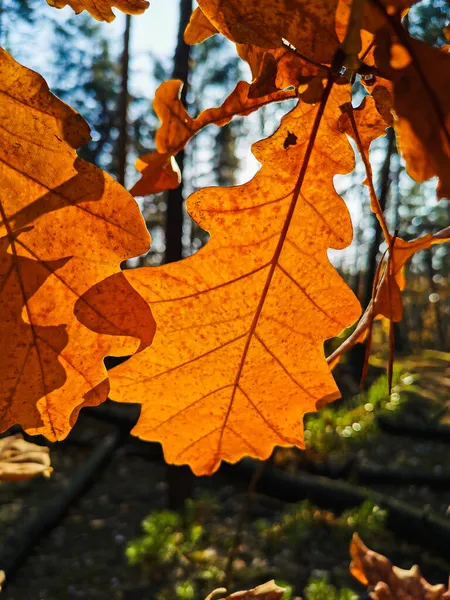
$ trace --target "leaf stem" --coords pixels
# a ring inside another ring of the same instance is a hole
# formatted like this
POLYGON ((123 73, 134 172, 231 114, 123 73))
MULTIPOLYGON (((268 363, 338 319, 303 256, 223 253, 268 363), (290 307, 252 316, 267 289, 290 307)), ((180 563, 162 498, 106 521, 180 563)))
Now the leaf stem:
POLYGON ((348 103, 343 110, 348 115, 352 128, 357 146, 364 164, 367 180, 367 185, 369 189, 371 200, 371 209, 375 214, 382 230, 387 244, 389 245, 391 237, 384 217, 382 208, 374 187, 372 175, 372 171, 370 163, 364 149, 354 116, 353 107, 348 103))
POLYGON ((255 332, 278 262, 295 210, 306 173, 325 108, 335 80, 335 76, 329 72, 328 78, 312 128, 296 184, 294 188, 292 198, 274 254, 271 260, 268 275, 249 330, 246 342, 244 347, 234 383, 234 387, 227 412, 223 424, 219 442, 217 455, 219 453, 223 436, 229 416, 230 416, 235 396, 246 360, 249 348, 255 332))
POLYGON ((308 63, 327 71, 328 72, 330 71, 330 67, 314 60, 309 58, 303 54, 292 44, 286 39, 282 37, 282 44, 289 50, 293 52, 303 60, 308 63))

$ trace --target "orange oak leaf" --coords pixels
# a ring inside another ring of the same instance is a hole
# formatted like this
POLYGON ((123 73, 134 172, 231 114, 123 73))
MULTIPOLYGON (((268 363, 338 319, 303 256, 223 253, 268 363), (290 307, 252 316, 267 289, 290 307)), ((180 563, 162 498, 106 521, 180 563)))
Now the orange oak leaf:
POLYGON ((184 84, 179 80, 170 80, 161 84, 157 89, 153 105, 155 112, 161 121, 161 125, 156 134, 155 140, 157 152, 151 152, 138 159, 135 166, 142 173, 142 177, 130 191, 134 195, 144 195, 178 187, 179 177, 173 157, 184 148, 190 139, 206 126, 212 124, 223 126, 230 122, 235 115, 246 115, 269 103, 295 98, 296 94, 295 90, 277 91, 261 98, 253 99, 248 98, 249 84, 245 82, 239 82, 233 92, 228 96, 220 107, 203 110, 194 120, 189 116, 180 98, 181 89, 184 84))
POLYGON ((6 437, 0 440, 0 481, 20 481, 29 479, 39 475, 46 477, 50 476, 53 470, 51 466, 49 448, 45 446, 41 446, 25 441, 22 435, 19 434, 6 437))
MULTIPOLYGON (((210 22, 211 26, 233 42, 240 44, 249 44, 265 49, 282 48, 284 39, 295 47, 308 62, 330 64, 346 34, 352 5, 352 0, 292 0, 288 2, 284 0, 201 0, 198 3, 206 18, 196 13, 194 24, 189 31, 189 35, 198 42, 205 33, 200 33, 200 24, 207 28, 206 20, 210 22)), ((373 34, 386 23, 386 19, 378 8, 378 4, 390 13, 394 13, 400 5, 404 8, 412 4, 414 0, 374 0, 365 3, 362 22, 362 29, 373 34)), ((370 36, 363 36, 366 43, 370 40, 370 36)))
MULTIPOLYGON (((272 580, 249 590, 237 591, 219 600, 281 600, 281 599, 286 589, 276 585, 275 580, 272 580)), ((211 600, 219 594, 227 593, 225 588, 218 588, 212 592, 207 596, 206 600, 211 600)))
POLYGON ((136 169, 142 174, 142 178, 137 182, 130 191, 134 196, 143 196, 151 193, 154 194, 171 189, 175 189, 180 185, 181 179, 181 173, 174 157, 170 152, 158 152, 152 151, 138 158, 135 163, 136 169))
POLYGON ((269 138, 254 144, 252 151, 263 167, 246 185, 227 188, 210 188, 198 191, 188 199, 188 212, 212 237, 197 254, 182 261, 155 268, 142 268, 126 272, 126 277, 152 308, 158 327, 152 346, 110 372, 112 400, 142 403, 141 418, 132 432, 143 439, 162 442, 166 461, 177 464, 188 463, 196 474, 211 474, 223 459, 234 463, 246 454, 266 459, 275 445, 303 447, 302 415, 316 409, 317 402, 331 401, 340 395, 324 358, 323 342, 355 320, 361 311, 358 301, 329 262, 326 249, 347 247, 352 237, 351 221, 344 203, 332 187, 333 174, 350 172, 354 166, 354 154, 346 136, 338 130, 339 106, 350 98, 350 85, 332 87, 328 84, 321 103, 314 106, 301 103, 283 119, 278 130, 269 138))
POLYGON ((200 0, 199 5, 212 24, 226 37, 237 43, 253 44, 262 48, 275 48, 282 47, 282 39, 286 39, 307 57, 317 62, 330 62, 339 43, 335 27, 336 16, 339 0, 317 0, 313 2, 306 0, 293 0, 289 3, 284 0, 228 0, 224 3, 219 0, 200 0))
POLYGON ((402 35, 402 40, 397 40, 387 28, 383 28, 377 34, 374 54, 376 65, 385 79, 375 78, 378 99, 372 92, 377 102, 377 108, 388 124, 392 124, 392 114, 400 152, 405 160, 407 171, 414 180, 422 182, 436 175, 439 180, 437 190, 438 197, 450 198, 450 170, 448 166, 450 162, 450 99, 447 91, 450 87, 450 55, 443 50, 432 47, 410 37, 405 31, 402 35), (397 62, 392 62, 395 55, 397 62))
POLYGON ((360 583, 371 588, 369 593, 372 600, 394 600, 398 598, 410 598, 414 600, 450 600, 450 590, 443 584, 432 585, 423 578, 417 565, 413 566, 408 570, 402 569, 392 564, 390 560, 385 556, 367 548, 359 536, 355 532, 350 545, 350 553, 351 557, 350 572, 360 583))
MULTIPOLYGON (((313 81, 319 83, 320 93, 312 102, 319 101, 323 90, 322 79, 326 78, 327 70, 321 67, 307 62, 294 52, 286 47, 267 50, 250 44, 236 44, 238 55, 249 64, 252 74, 253 80, 248 93, 249 98, 257 98, 291 86, 298 88, 306 85, 313 81)), ((299 90, 304 96, 303 89, 299 90)))
POLYGON ((410 241, 406 241, 400 238, 395 238, 391 257, 380 279, 374 298, 370 302, 353 333, 327 358, 328 364, 333 364, 342 355, 357 343, 363 340, 366 333, 371 327, 375 317, 382 316, 393 322, 401 321, 403 314, 403 304, 401 291, 405 288, 404 265, 416 253, 437 244, 450 242, 450 227, 435 234, 427 234, 419 238, 410 241))
POLYGON ((143 13, 149 6, 148 0, 47 0, 49 5, 60 9, 68 5, 78 14, 86 9, 96 20, 110 22, 116 18, 111 8, 115 7, 127 14, 134 15, 143 13))
POLYGON ((184 32, 184 40, 186 43, 191 45, 200 43, 219 32, 198 6, 193 12, 191 16, 188 24, 184 32))
POLYGON ((386 276, 381 280, 378 292, 375 297, 375 311, 377 315, 381 315, 395 322, 401 321, 403 314, 403 306, 401 292, 405 287, 404 264, 416 253, 424 249, 428 249, 433 245, 450 242, 450 227, 435 234, 427 234, 419 238, 410 241, 406 241, 400 238, 396 238, 393 249, 391 260, 391 293, 389 290, 388 270, 386 276), (389 299, 390 293, 392 296, 392 300, 389 299))
MULTIPOLYGON (((327 72, 316 65, 309 64, 291 50, 285 47, 271 49, 263 48, 247 43, 236 43, 236 48, 239 56, 249 64, 252 74, 253 81, 248 92, 248 98, 257 98, 291 86, 297 87, 301 84, 307 83, 320 72, 324 76, 327 72)), ((199 7, 193 12, 189 23, 184 33, 184 38, 187 44, 197 44, 202 42, 218 32, 218 31, 199 7)))
POLYGON ((2 50, 0 56, 0 177, 2 193, 0 200, 0 336, 4 354, 0 366, 0 429, 4 430, 17 423, 31 434, 42 434, 53 440, 62 439, 69 431, 83 405, 97 404, 107 398, 108 384, 103 358, 108 355, 129 355, 151 343, 155 327, 150 309, 130 286, 120 270, 120 262, 148 251, 149 237, 137 205, 129 193, 102 171, 78 158, 76 148, 89 141, 89 127, 78 114, 50 93, 44 80, 37 74, 21 66, 2 50))

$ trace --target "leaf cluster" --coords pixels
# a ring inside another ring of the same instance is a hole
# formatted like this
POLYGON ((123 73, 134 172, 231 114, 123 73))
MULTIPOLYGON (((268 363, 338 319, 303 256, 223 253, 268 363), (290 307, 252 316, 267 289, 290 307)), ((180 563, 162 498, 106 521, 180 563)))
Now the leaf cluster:
MULTIPOLYGON (((142 404, 141 416, 132 433, 146 440, 162 442, 167 462, 189 464, 196 475, 213 473, 224 459, 232 463, 247 455, 267 459, 275 446, 305 446, 302 418, 340 396, 330 369, 345 351, 364 339, 369 353, 373 320, 381 315, 390 321, 391 349, 395 322, 402 318, 403 266, 416 252, 450 240, 449 228, 407 242, 387 226, 373 180, 369 154, 370 144, 392 126, 409 175, 419 183, 436 176, 438 198, 450 196, 450 144, 449 117, 450 57, 445 47, 438 49, 410 36, 403 19, 413 2, 406 0, 293 0, 200 0, 185 32, 186 42, 196 45, 217 34, 233 42, 238 56, 250 66, 252 82, 240 81, 220 106, 203 110, 193 119, 181 101, 182 81, 168 80, 157 89, 153 105, 161 124, 155 136, 156 149, 141 156, 135 164, 142 177, 129 193, 108 175, 80 158, 76 151, 89 141, 89 128, 80 116, 51 93, 43 79, 1 50, 0 73, 0 312, 7 357, 0 367, 0 410, 2 431, 18 423, 30 434, 43 434, 53 441, 66 437, 82 407, 101 404, 109 394, 114 401, 142 404), (269 104, 296 100, 273 134, 251 148, 262 167, 251 180, 240 186, 199 189, 187 199, 188 213, 211 237, 204 248, 185 260, 154 268, 121 270, 122 261, 147 253, 150 240, 135 198, 175 188, 181 183, 175 157, 206 126, 224 127, 237 115, 244 117, 269 104), (333 176, 352 172, 356 155, 348 138, 352 138, 364 166, 373 211, 385 236, 386 247, 373 284, 373 298, 362 317, 359 302, 329 261, 327 251, 348 246, 353 236, 349 212, 333 186, 333 176), (360 319, 351 336, 326 359, 323 343, 360 319), (103 358, 133 356, 107 373, 103 358), (363 101, 356 107, 354 81, 365 89, 363 101)), ((58 9, 69 4, 77 14, 86 9, 95 19, 112 21, 114 7, 128 14, 140 14, 148 8, 147 0, 46 0, 58 9)), ((388 371, 388 386, 393 386, 392 356, 388 371)))

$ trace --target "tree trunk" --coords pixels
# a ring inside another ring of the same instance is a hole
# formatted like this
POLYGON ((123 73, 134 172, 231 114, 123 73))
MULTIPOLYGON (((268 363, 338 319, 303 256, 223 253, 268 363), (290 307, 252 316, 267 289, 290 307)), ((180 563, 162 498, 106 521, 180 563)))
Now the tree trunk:
MULTIPOLYGON (((166 241, 165 262, 168 263, 180 260, 182 257, 182 242, 184 209, 183 188, 183 183, 177 189, 169 190, 167 199, 166 234, 166 241)), ((174 58, 174 65, 172 75, 172 79, 180 79, 184 84, 181 94, 181 100, 185 105, 188 85, 190 46, 184 42, 183 34, 192 12, 192 0, 180 0, 180 15, 177 42, 174 58)), ((179 166, 181 174, 183 174, 184 160, 184 152, 182 151, 177 156, 177 162, 179 166)))
MULTIPOLYGON (((433 303, 433 305, 435 316, 437 339, 439 346, 439 350, 446 350, 446 337, 440 307, 440 301, 439 299, 433 303)), ((427 267, 427 274, 429 282, 429 286, 432 293, 439 296, 439 290, 433 278, 435 274, 432 263, 432 248, 426 251, 425 256, 427 267)))
MULTIPOLYGON (((165 262, 168 263, 180 260, 182 256, 182 243, 184 208, 183 182, 177 189, 169 190, 167 197, 165 262)), ((179 25, 172 77, 183 81, 184 85, 181 94, 181 100, 185 105, 187 92, 189 70, 190 48, 184 41, 183 34, 192 13, 192 0, 180 0, 180 14, 179 25)), ((168 507, 173 510, 178 510, 183 507, 186 499, 192 494, 193 476, 189 468, 184 466, 180 467, 168 465, 167 470, 168 498, 168 507)), ((177 154, 177 161, 183 177, 184 151, 177 154)))
POLYGON ((122 58, 121 63, 121 93, 119 103, 119 132, 117 150, 118 163, 117 178, 122 185, 125 185, 126 168, 127 164, 128 138, 128 115, 129 93, 128 87, 129 81, 129 57, 131 25, 131 16, 126 14, 126 21, 124 33, 124 41, 122 58))

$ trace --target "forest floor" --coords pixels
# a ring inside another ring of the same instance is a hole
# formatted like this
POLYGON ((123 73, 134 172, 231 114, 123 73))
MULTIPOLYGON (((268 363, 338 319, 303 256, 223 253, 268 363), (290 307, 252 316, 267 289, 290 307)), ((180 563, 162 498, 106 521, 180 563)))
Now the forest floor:
MULTIPOLYGON (((289 594, 313 600, 343 600, 351 597, 351 591, 336 591, 348 587, 360 595, 365 589, 352 580, 348 572, 348 547, 353 531, 359 531, 365 543, 407 569, 415 562, 432 583, 445 582, 450 570, 450 551, 437 550, 392 532, 387 525, 385 510, 371 503, 340 514, 317 508, 305 501, 293 505, 277 498, 276 489, 269 495, 257 493, 248 501, 246 490, 249 482, 219 472, 212 477, 195 479, 194 494, 183 517, 167 510, 166 465, 160 460, 137 455, 132 441, 120 446, 89 490, 68 511, 64 519, 39 541, 3 590, 3 600, 136 600, 203 599, 210 591, 223 585, 229 554, 236 541, 236 529, 246 503, 248 507, 237 549, 233 556, 232 590, 252 587, 273 578, 290 588, 289 594), (146 517, 146 538, 131 542, 142 534, 141 523, 146 517), (128 546, 128 557, 139 563, 131 566, 125 552, 128 546)), ((449 424, 450 354, 429 351, 397 361, 394 392, 389 398, 384 375, 374 382, 367 392, 341 400, 306 420, 308 447, 306 451, 280 450, 272 457, 272 465, 293 477, 306 471, 331 475, 358 484, 358 468, 375 467, 430 473, 445 477, 442 483, 365 482, 364 486, 395 498, 409 506, 433 511, 450 523, 450 482, 449 439, 428 439, 405 435, 393 435, 379 427, 376 418, 381 414, 412 424, 439 426, 449 424)), ((41 479, 0 485, 0 506, 1 556, 7 556, 29 519, 40 514, 42 507, 69 485, 74 473, 80 470, 100 441, 115 430, 114 425, 97 421, 83 413, 67 441, 51 446, 53 474, 49 480, 41 479)))

